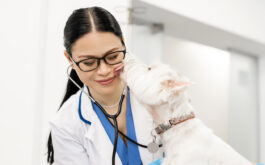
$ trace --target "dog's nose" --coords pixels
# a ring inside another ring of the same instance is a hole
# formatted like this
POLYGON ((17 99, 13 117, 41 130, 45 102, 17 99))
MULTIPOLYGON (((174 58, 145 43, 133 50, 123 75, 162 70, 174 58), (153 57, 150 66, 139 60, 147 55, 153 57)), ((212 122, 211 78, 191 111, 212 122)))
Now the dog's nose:
POLYGON ((148 70, 151 70, 151 67, 148 67, 148 70))

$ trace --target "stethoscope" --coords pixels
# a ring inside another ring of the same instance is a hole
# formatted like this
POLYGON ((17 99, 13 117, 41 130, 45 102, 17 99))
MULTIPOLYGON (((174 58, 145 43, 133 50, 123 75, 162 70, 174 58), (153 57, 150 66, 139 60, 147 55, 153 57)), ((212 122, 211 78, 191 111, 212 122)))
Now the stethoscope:
MULTIPOLYGON (((88 87, 87 86, 88 92, 87 94, 87 92, 83 90, 82 92, 84 92, 92 102, 96 104, 107 118, 109 120, 109 118, 113 119, 114 123, 114 125, 109 121, 112 125, 115 129, 115 134, 113 151, 112 158, 112 165, 115 165, 115 156, 117 148, 118 134, 119 133, 127 139, 133 143, 141 147, 146 148, 150 151, 148 152, 154 153, 158 151, 159 147, 162 147, 162 144, 159 144, 159 145, 155 143, 155 139, 149 144, 147 146, 139 143, 130 138, 126 135, 120 131, 119 131, 118 127, 117 118, 119 115, 121 111, 122 104, 125 96, 126 88, 127 90, 127 85, 125 85, 119 103, 118 111, 113 115, 108 114, 104 108, 96 101, 95 101, 91 95, 88 87)), ((81 90, 83 89, 70 77, 69 70, 71 68, 71 64, 67 69, 67 75, 70 80, 81 90)), ((79 112, 80 118, 86 123, 91 123, 88 121, 83 117, 81 112, 79 112)), ((153 137, 155 137, 154 135, 153 137)))

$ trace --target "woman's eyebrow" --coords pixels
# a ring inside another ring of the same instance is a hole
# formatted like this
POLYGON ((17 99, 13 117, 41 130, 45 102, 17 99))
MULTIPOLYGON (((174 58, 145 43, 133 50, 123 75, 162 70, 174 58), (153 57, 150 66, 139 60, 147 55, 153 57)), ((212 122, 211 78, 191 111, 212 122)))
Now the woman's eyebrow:
MULTIPOLYGON (((92 57, 96 57, 97 59, 97 56, 93 55, 81 55, 77 58, 82 58, 87 57, 85 58, 92 57)), ((114 47, 116 48, 113 48, 107 51, 103 54, 103 56, 108 53, 113 51, 119 49, 119 47, 114 47)))

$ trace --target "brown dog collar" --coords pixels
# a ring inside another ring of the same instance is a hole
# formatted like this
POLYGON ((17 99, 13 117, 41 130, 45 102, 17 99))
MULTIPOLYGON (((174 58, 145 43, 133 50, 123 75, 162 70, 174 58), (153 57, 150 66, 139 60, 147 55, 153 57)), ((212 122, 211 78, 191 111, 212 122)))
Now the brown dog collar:
POLYGON ((169 129, 173 126, 188 120, 194 118, 195 118, 195 116, 194 112, 190 112, 190 114, 186 114, 186 115, 175 118, 169 119, 171 120, 166 121, 163 123, 158 125, 154 130, 155 130, 157 134, 161 134, 165 132, 165 131, 169 129))

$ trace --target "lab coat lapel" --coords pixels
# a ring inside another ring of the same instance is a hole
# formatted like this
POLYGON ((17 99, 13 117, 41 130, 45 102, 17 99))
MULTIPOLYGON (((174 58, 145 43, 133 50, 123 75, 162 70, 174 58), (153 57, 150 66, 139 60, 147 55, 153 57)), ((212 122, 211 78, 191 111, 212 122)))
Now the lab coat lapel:
MULTIPOLYGON (((151 130, 156 127, 151 116, 147 111, 145 107, 141 104, 133 94, 133 92, 130 93, 131 101, 131 107, 134 120, 135 129, 136 133, 137 141, 142 144, 144 145, 148 145, 153 139, 151 135, 151 130)), ((147 149, 139 146, 139 150, 142 162, 144 165, 148 164, 153 161, 157 159, 162 157, 163 150, 161 149, 156 153, 154 154, 150 153, 147 149)))
MULTIPOLYGON (((82 111, 83 116, 90 121, 91 121, 91 125, 87 127, 87 131, 85 135, 85 137, 90 143, 89 142, 91 149, 92 147, 91 152, 88 152, 92 164, 98 164, 99 159, 101 161, 100 165, 103 164, 111 164, 113 146, 100 121, 92 107, 91 101, 84 92, 82 98, 82 102, 83 104, 81 105, 82 111), (96 153, 92 153, 95 152, 96 150, 96 153)), ((120 159, 117 153, 116 154, 115 161, 118 165, 122 164, 120 159)), ((83 90, 87 92, 87 87, 83 90)))

